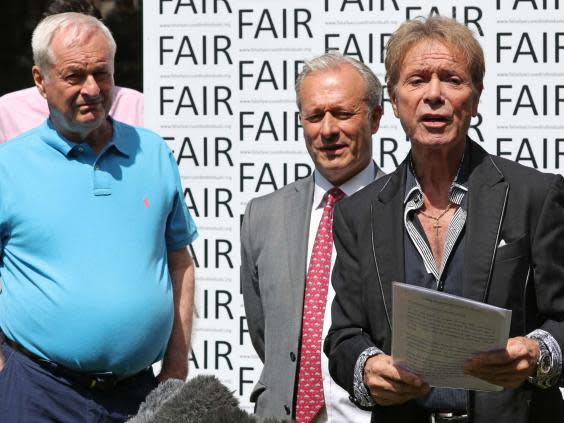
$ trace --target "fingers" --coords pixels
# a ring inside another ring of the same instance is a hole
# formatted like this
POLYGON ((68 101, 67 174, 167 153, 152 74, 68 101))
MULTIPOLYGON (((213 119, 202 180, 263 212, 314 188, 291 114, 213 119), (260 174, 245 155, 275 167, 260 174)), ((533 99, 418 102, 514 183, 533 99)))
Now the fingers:
POLYGON ((424 395, 428 393, 430 389, 429 385, 423 383, 420 387, 416 387, 399 382, 390 382, 383 379, 379 384, 375 384, 369 387, 371 395, 377 404, 382 405, 394 405, 403 403, 422 395, 424 395))
POLYGON ((428 389, 414 394, 399 393, 382 389, 376 390, 371 389, 370 393, 376 404, 383 406, 389 406, 402 404, 406 402, 428 393, 430 389, 429 387, 428 389))
POLYGON ((511 338, 508 340, 506 348, 502 350, 479 353, 474 355, 471 360, 474 363, 482 365, 505 365, 510 362, 521 359, 526 359, 533 358, 534 354, 533 349, 537 342, 523 337, 519 337, 517 338, 511 338), (531 345, 532 342, 535 345, 531 345))
POLYGON ((429 392, 430 388, 428 384, 424 383, 418 376, 399 366, 393 364, 393 360, 389 355, 381 354, 367 360, 364 371, 364 381, 368 388, 375 402, 380 405, 391 405, 400 404, 429 392))
POLYGON ((515 388, 519 386, 530 376, 536 371, 536 364, 538 356, 538 344, 533 340, 522 337, 518 337, 509 339, 505 350, 490 352, 476 354, 464 363, 464 373, 507 388, 515 388))
POLYGON ((377 375, 390 380, 395 381, 402 382, 406 384, 419 386, 423 383, 418 376, 399 366, 394 365, 392 357, 385 354, 380 354, 370 358, 365 365, 365 375, 377 375))

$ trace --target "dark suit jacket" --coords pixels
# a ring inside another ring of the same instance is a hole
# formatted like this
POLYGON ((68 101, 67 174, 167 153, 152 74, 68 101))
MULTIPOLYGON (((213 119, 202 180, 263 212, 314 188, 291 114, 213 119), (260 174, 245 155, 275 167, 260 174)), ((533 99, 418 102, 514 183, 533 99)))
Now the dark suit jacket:
MULTIPOLYGON (((552 334, 564 352, 564 179, 560 176, 546 174, 488 154, 474 142, 467 140, 472 143, 470 150, 470 168, 465 247, 463 287, 464 297, 513 310, 510 337, 524 335, 539 327, 552 334), (502 238, 506 244, 498 247, 502 238)), ((392 311, 391 285, 393 281, 404 281, 404 249, 403 206, 407 160, 395 172, 379 180, 337 205, 334 214, 334 228, 337 257, 332 280, 336 293, 332 308, 332 326, 325 343, 325 351, 329 358, 331 376, 353 395, 354 365, 361 352, 374 345, 390 355, 392 334, 390 322, 392 311)), ((469 391, 469 413, 474 423, 564 422, 564 404, 558 388, 541 390, 525 382, 519 389, 490 393, 469 391)), ((414 401, 391 407, 374 406, 372 422, 391 422, 395 423, 428 421, 414 401)))

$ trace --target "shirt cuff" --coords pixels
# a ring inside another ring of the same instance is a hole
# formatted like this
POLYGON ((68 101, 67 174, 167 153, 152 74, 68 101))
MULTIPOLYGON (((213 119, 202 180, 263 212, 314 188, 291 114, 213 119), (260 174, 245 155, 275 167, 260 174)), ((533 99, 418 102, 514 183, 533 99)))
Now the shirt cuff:
POLYGON ((376 404, 372 398, 368 389, 364 382, 363 373, 365 364, 368 358, 382 353, 384 352, 376 347, 369 347, 361 353, 355 364, 353 384, 354 396, 355 401, 362 407, 372 407, 376 404))
POLYGON ((533 339, 540 343, 541 341, 545 345, 551 357, 551 362, 549 370, 540 378, 532 378, 532 384, 540 388, 546 389, 557 385, 562 372, 562 351, 556 339, 549 333, 541 329, 537 329, 525 336, 528 338, 533 339))

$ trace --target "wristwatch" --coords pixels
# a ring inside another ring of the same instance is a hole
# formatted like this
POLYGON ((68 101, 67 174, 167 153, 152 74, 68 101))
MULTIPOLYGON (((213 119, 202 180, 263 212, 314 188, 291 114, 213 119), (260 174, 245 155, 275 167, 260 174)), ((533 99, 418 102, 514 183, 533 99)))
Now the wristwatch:
POLYGON ((536 386, 541 388, 546 389, 552 386, 552 378, 551 371, 553 366, 553 362, 552 355, 550 351, 545 343, 542 339, 543 338, 531 336, 531 338, 538 342, 539 348, 539 356, 537 361, 537 365, 536 374, 528 378, 529 382, 536 386))

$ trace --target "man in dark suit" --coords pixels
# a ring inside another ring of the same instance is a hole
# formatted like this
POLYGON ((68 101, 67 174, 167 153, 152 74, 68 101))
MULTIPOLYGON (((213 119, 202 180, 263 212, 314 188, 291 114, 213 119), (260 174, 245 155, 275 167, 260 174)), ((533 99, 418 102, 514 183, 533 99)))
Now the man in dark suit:
POLYGON ((562 349, 564 342, 564 181, 561 176, 545 174, 490 155, 467 137, 470 120, 477 112, 485 67, 482 49, 468 29, 451 19, 432 17, 405 22, 393 35, 387 47, 386 68, 387 87, 393 108, 411 142, 411 152, 395 172, 381 179, 337 206, 333 217, 337 258, 332 279, 336 295, 332 309, 332 326, 325 343, 332 377, 347 390, 359 405, 372 408, 372 422, 450 422, 499 423, 564 421, 564 405, 558 386, 562 383, 562 349), (505 350, 477 354, 465 363, 464 372, 505 388, 498 392, 476 392, 459 389, 431 388, 418 376, 396 365, 391 355, 391 285, 394 280, 435 289, 513 310, 509 337, 505 350))
POLYGON ((252 200, 247 206, 241 230, 241 281, 250 336, 254 347, 264 364, 260 378, 251 395, 251 401, 255 402, 258 417, 295 418, 297 422, 360 423, 370 421, 370 414, 357 408, 349 399, 347 393, 330 379, 326 358, 322 353, 322 342, 330 324, 329 307, 333 294, 329 286, 329 275, 335 255, 331 237, 332 207, 339 196, 352 194, 383 174, 372 160, 372 135, 378 128, 381 115, 381 86, 377 78, 367 66, 353 59, 330 52, 306 62, 296 82, 297 101, 307 149, 315 165, 314 173, 271 194, 252 200))

